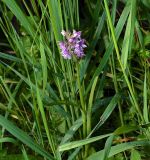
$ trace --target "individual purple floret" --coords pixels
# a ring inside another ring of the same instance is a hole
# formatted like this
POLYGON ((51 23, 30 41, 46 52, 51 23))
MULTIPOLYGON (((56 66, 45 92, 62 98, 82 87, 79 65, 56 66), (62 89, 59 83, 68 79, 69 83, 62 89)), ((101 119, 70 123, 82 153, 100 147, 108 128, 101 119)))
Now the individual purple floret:
POLYGON ((65 41, 63 42, 59 42, 59 46, 61 50, 62 56, 66 59, 71 59, 73 55, 77 57, 77 58, 81 58, 85 55, 84 52, 84 48, 88 47, 85 44, 85 40, 81 38, 81 31, 75 31, 74 29, 72 34, 69 32, 65 32, 67 31, 62 30, 61 34, 65 37, 65 41))
POLYGON ((66 42, 59 42, 59 46, 61 50, 62 54, 62 55, 64 58, 65 59, 71 59, 71 54, 69 53, 68 46, 64 43, 66 42))
POLYGON ((73 29, 73 33, 72 36, 77 38, 81 39, 81 31, 78 31, 78 32, 74 30, 73 29))

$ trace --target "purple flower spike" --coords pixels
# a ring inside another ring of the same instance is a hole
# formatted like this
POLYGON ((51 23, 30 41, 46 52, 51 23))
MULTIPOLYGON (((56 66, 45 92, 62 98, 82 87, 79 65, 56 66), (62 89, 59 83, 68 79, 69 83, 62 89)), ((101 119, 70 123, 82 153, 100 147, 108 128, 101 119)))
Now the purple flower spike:
POLYGON ((61 50, 61 53, 65 60, 66 59, 71 59, 73 55, 77 57, 77 58, 81 58, 86 55, 84 53, 84 48, 86 48, 87 47, 85 43, 85 40, 81 38, 81 31, 79 31, 73 30, 73 31, 72 35, 70 32, 65 32, 67 31, 62 30, 61 34, 65 37, 65 41, 63 42, 59 42, 59 46, 61 50))

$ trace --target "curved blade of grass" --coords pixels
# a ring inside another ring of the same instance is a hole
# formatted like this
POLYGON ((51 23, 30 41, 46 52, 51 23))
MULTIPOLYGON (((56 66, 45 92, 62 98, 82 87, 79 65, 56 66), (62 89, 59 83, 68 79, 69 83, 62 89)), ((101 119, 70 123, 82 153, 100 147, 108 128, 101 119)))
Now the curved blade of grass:
POLYGON ((16 144, 18 142, 14 139, 9 137, 2 137, 4 138, 0 138, 0 143, 8 142, 6 143, 10 142, 8 143, 12 143, 16 144))
POLYGON ((19 140, 25 144, 33 150, 49 160, 55 159, 52 156, 41 147, 37 144, 35 143, 33 139, 29 136, 22 130, 17 127, 11 122, 5 118, 1 115, 0 116, 0 125, 2 126, 9 132, 19 140))
POLYGON ((22 63, 22 60, 21 59, 14 56, 10 55, 9 54, 0 52, 0 58, 5 59, 16 62, 18 62, 22 63))
POLYGON ((93 137, 91 138, 78 141, 76 141, 64 144, 59 146, 58 150, 61 152, 62 151, 68 150, 78 147, 91 143, 102 139, 107 137, 111 135, 111 132, 110 134, 100 135, 102 136, 93 137))
MULTIPOLYGON (((117 154, 127 150, 131 149, 135 147, 141 146, 150 145, 150 141, 137 141, 133 142, 130 142, 121 144, 114 146, 112 146, 108 157, 109 158, 117 154)), ((100 151, 95 153, 88 157, 86 160, 100 160, 100 157, 104 154, 104 150, 102 150, 100 151)))

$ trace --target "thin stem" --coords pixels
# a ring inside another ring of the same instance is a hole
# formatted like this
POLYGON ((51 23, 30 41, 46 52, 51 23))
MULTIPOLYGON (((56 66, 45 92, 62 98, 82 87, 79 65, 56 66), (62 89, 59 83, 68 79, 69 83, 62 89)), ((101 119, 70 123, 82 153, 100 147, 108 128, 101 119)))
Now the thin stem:
POLYGON ((82 120, 83 122, 83 138, 87 137, 86 136, 86 113, 85 115, 86 108, 83 96, 83 94, 80 78, 80 71, 78 62, 76 66, 77 72, 77 80, 79 92, 80 99, 81 105, 82 120))

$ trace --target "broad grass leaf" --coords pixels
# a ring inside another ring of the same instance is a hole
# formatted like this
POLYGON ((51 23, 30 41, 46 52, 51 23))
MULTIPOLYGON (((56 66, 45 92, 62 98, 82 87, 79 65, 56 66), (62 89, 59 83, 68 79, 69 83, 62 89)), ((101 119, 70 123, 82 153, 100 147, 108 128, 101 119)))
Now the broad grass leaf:
POLYGON ((58 150, 61 152, 62 151, 68 150, 82 146, 88 144, 102 139, 107 137, 111 135, 111 133, 109 134, 102 135, 100 136, 94 137, 87 139, 76 141, 64 144, 59 146, 58 150))

